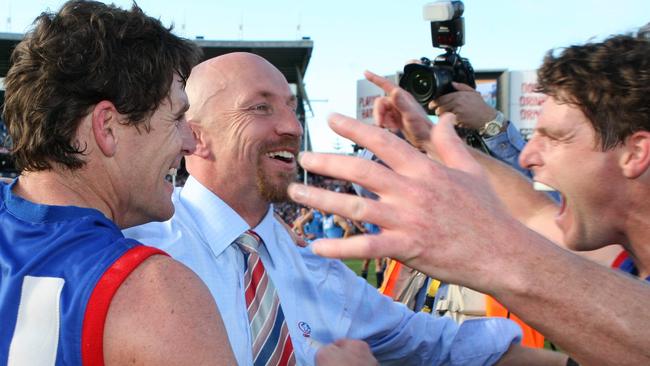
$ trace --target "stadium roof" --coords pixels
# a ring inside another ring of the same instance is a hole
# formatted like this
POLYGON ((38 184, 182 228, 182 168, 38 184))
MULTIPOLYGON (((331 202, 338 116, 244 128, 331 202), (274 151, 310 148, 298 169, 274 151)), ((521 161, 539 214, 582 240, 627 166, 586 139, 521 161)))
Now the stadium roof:
MULTIPOLYGON (((232 52, 249 52, 257 54, 263 57, 276 66, 285 76, 289 83, 301 84, 310 59, 313 47, 313 41, 307 39, 292 41, 216 41, 197 39, 193 41, 203 49, 205 59, 210 58, 232 52)), ((8 71, 10 54, 17 43, 23 38, 23 34, 17 33, 0 33, 0 77, 4 77, 8 71)))

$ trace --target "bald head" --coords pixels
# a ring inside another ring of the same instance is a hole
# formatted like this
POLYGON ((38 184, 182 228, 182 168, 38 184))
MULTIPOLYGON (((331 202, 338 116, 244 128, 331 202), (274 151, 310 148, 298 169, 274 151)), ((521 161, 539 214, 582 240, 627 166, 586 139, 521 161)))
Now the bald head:
POLYGON ((280 71, 265 59, 255 54, 243 52, 235 52, 216 57, 205 61, 194 67, 187 82, 186 90, 190 103, 190 108, 187 113, 188 121, 195 123, 205 123, 205 116, 213 115, 214 111, 210 110, 215 106, 211 101, 215 98, 224 98, 228 99, 225 105, 234 106, 243 101, 237 98, 241 93, 241 89, 264 82, 285 84, 288 90, 288 83, 280 71))
POLYGON ((295 179, 297 168, 296 161, 302 134, 302 127, 296 116, 297 101, 282 73, 265 59, 251 53, 231 53, 202 62, 192 70, 186 89, 191 107, 186 115, 197 140, 196 151, 186 158, 187 168, 191 175, 226 202, 252 225, 258 223, 266 212, 270 202, 279 202, 286 199, 286 190, 289 183, 295 179))

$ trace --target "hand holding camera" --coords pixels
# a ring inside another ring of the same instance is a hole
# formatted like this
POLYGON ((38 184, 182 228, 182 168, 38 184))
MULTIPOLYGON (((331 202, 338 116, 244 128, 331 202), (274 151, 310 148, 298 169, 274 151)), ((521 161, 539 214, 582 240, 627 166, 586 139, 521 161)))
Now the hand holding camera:
POLYGON ((446 112, 450 112, 455 114, 460 127, 476 130, 483 128, 486 123, 494 119, 497 115, 497 110, 486 104, 479 92, 467 85, 454 82, 452 84, 456 91, 439 97, 428 105, 429 109, 435 110, 438 115, 446 112))
POLYGON ((462 1, 441 0, 424 6, 424 17, 431 22, 432 45, 437 48, 443 48, 446 52, 436 57, 433 62, 426 58, 421 58, 422 64, 410 64, 405 66, 403 75, 399 86, 411 93, 422 107, 431 115, 436 112, 428 107, 431 101, 456 90, 451 82, 456 82, 466 84, 473 88, 476 87, 473 69, 468 59, 461 57, 457 51, 464 43, 464 19, 462 15, 465 9, 462 1))

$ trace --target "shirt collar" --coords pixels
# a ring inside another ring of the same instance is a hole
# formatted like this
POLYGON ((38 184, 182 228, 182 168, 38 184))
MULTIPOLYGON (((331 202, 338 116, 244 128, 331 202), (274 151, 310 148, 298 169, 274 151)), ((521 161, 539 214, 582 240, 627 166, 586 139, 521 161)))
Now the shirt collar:
POLYGON ((275 242, 274 231, 274 224, 275 218, 273 213, 273 209, 272 205, 269 205, 269 209, 260 223, 253 229, 262 239, 266 245, 270 244, 271 246, 275 242))
MULTIPOLYGON (((250 228, 244 219, 218 196, 190 175, 180 193, 180 202, 194 220, 199 232, 203 239, 210 247, 215 255, 219 255, 227 248, 243 233, 250 228)), ((275 244, 273 206, 269 204, 269 208, 262 221, 253 229, 262 239, 267 246, 275 244)))
POLYGON ((193 177, 189 176, 185 184, 180 193, 180 201, 197 227, 199 234, 202 238, 209 246, 215 255, 219 255, 241 234, 250 228, 243 218, 214 193, 212 192, 193 177))

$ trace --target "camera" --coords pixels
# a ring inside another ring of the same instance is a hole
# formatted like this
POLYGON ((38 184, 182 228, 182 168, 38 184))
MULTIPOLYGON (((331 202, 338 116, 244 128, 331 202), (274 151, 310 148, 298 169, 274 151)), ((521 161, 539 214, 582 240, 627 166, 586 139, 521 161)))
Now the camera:
POLYGON ((426 58, 421 58, 422 64, 410 64, 405 66, 399 83, 401 87, 411 93, 418 102, 426 109, 429 114, 435 113, 427 107, 429 102, 445 94, 455 91, 451 83, 453 81, 463 83, 476 88, 474 71, 468 59, 460 56, 457 51, 464 43, 464 19, 462 15, 464 11, 464 6, 462 1, 441 0, 425 5, 423 11, 424 19, 431 21, 431 30, 433 47, 445 49, 445 53, 438 56, 432 62, 426 58))

